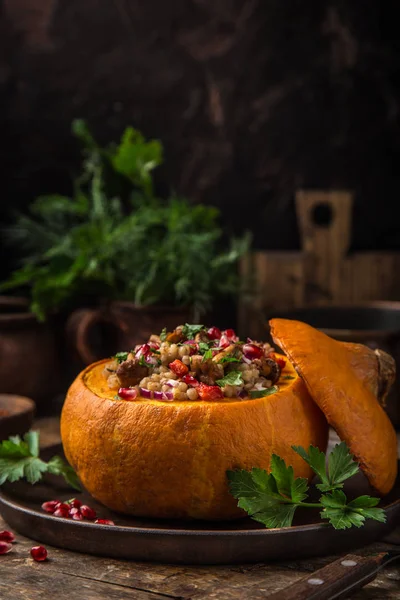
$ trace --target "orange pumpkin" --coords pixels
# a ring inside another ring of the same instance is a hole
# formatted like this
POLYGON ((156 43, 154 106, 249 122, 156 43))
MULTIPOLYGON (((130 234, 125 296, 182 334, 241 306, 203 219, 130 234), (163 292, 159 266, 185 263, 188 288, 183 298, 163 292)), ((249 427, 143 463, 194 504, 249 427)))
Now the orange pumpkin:
POLYGON ((114 399, 115 392, 110 391, 103 374, 104 360, 86 368, 76 379, 69 391, 62 411, 61 432, 66 457, 91 495, 108 507, 120 512, 139 516, 210 519, 229 519, 244 516, 228 489, 226 475, 227 469, 259 467, 268 469, 272 453, 278 454, 293 466, 296 475, 310 479, 312 474, 307 464, 291 449, 291 445, 314 446, 326 450, 328 429, 326 419, 310 397, 304 384, 287 360, 282 376, 290 376, 294 379, 280 379, 278 392, 264 398, 245 400, 163 402, 141 398, 132 402, 114 399))
POLYGON ((233 519, 244 515, 229 492, 226 475, 228 469, 257 467, 268 469, 272 453, 277 454, 294 467, 295 475, 310 479, 312 474, 307 464, 290 448, 293 444, 307 448, 311 444, 325 451, 327 444, 328 424, 323 412, 360 461, 372 484, 383 494, 391 490, 396 472, 396 453, 394 431, 377 398, 384 400, 394 376, 394 361, 385 354, 379 355, 361 345, 336 342, 307 325, 275 318, 272 322, 272 334, 297 369, 287 360, 278 384, 279 391, 265 398, 241 400, 163 402, 139 398, 131 402, 115 398, 103 374, 104 360, 89 366, 76 378, 69 391, 62 411, 61 432, 65 454, 86 488, 95 498, 111 509, 136 516, 209 519, 233 519))

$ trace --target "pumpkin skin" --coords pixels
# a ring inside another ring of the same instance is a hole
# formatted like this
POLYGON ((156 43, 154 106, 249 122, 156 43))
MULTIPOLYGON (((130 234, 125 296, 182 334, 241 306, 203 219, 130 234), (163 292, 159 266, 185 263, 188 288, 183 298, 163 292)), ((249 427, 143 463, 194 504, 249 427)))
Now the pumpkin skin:
POLYGON ((296 367, 314 401, 324 413, 329 423, 337 432, 340 438, 345 441, 373 488, 381 495, 387 495, 393 487, 397 476, 397 439, 395 430, 389 418, 381 406, 395 378, 395 363, 393 358, 379 350, 373 351, 363 345, 339 342, 303 322, 283 319, 273 319, 269 322, 273 340, 282 349, 296 367), (317 349, 319 359, 313 360, 317 349))
POLYGON ((305 386, 290 363, 286 358, 286 364, 281 376, 290 376, 294 379, 279 379, 279 392, 263 398, 239 401, 228 398, 222 401, 162 402, 141 398, 131 401, 115 399, 115 391, 110 390, 102 373, 105 361, 101 361, 86 368, 71 385, 63 407, 61 419, 61 435, 66 457, 91 495, 109 508, 122 513, 140 516, 164 518, 227 519, 241 518, 245 515, 229 492, 226 474, 227 469, 259 467, 269 469, 271 456, 274 452, 294 467, 295 475, 311 479, 312 473, 308 465, 291 449, 291 445, 300 445, 306 448, 311 444, 325 451, 327 446, 328 426, 325 417, 310 397, 305 386))

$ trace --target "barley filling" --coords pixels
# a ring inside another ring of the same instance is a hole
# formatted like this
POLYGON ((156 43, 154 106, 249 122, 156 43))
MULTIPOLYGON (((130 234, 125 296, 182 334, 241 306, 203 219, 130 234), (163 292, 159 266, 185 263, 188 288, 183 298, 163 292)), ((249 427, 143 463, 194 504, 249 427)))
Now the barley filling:
POLYGON ((211 401, 225 398, 246 399, 263 397, 278 390, 277 384, 286 360, 275 356, 274 350, 269 344, 252 340, 248 338, 246 342, 240 341, 233 329, 221 330, 216 327, 184 324, 179 326, 172 332, 162 331, 160 335, 151 335, 147 343, 137 346, 129 352, 119 352, 105 365, 104 374, 108 381, 109 388, 118 391, 117 397, 126 400, 134 400, 139 397, 163 401, 211 401))

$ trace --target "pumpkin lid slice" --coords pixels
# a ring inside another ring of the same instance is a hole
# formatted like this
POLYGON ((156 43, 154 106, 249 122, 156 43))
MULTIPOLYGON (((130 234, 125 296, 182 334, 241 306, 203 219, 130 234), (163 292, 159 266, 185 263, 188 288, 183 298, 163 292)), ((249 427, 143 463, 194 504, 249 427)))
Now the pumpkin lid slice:
MULTIPOLYGON (((372 368, 371 358, 373 351, 358 344, 348 344, 334 340, 318 330, 302 322, 284 319, 273 319, 269 322, 273 340, 284 352, 304 381, 310 395, 325 415, 329 423, 337 432, 339 436, 349 447, 372 486, 382 495, 387 494, 393 486, 397 475, 397 443, 396 434, 390 420, 373 392, 374 386, 368 364, 372 368)), ((393 381, 394 369, 389 369, 387 380, 393 381)), ((386 394, 391 383, 383 387, 386 394)), ((378 356, 375 363, 377 375, 378 356)))

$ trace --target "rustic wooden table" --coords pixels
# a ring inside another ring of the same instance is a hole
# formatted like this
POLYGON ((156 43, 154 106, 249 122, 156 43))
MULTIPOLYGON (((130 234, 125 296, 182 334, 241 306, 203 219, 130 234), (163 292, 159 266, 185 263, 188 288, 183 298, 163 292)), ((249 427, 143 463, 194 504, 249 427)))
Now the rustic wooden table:
MULTIPOLYGON (((145 600, 168 599, 241 600, 266 598, 271 594, 280 590, 331 561, 336 557, 327 557, 276 563, 235 566, 179 566, 116 560, 75 553, 47 546, 49 559, 43 563, 36 563, 30 557, 30 548, 35 545, 33 541, 19 535, 11 553, 0 557, 0 599, 5 600, 73 600, 78 597, 84 600, 121 600, 130 599, 145 600)), ((400 566, 395 563, 382 571, 374 581, 352 596, 355 600, 392 599, 400 600, 400 566)), ((57 417, 38 419, 36 426, 41 432, 42 446, 60 442, 57 417)), ((400 543, 400 526, 387 539, 356 551, 361 554, 398 548, 392 542, 400 543)), ((0 518, 0 530, 7 528, 6 523, 0 518)))

